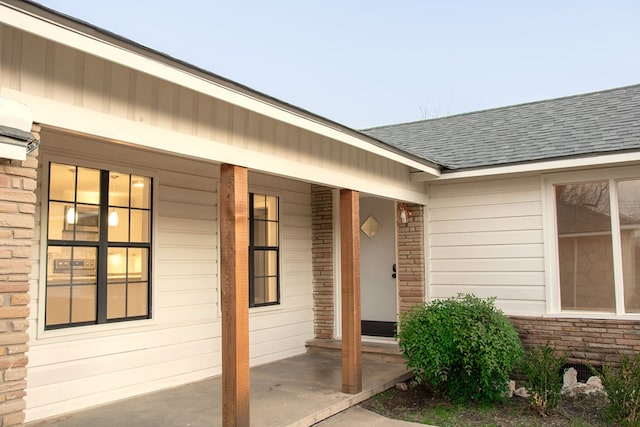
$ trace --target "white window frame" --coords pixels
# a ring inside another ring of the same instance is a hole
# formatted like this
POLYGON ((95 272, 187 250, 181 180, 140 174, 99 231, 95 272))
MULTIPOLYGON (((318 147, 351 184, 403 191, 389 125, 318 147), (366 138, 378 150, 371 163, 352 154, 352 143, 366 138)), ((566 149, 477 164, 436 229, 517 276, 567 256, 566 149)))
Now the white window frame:
POLYGON ((616 183, 621 180, 640 179, 640 170, 636 167, 614 168, 552 174, 544 177, 545 230, 546 230, 544 239, 548 257, 547 268, 547 313, 559 317, 576 317, 610 319, 616 319, 622 317, 635 320, 640 320, 640 313, 629 314, 625 312, 622 255, 620 236, 620 230, 619 213, 616 183), (594 181, 607 181, 609 185, 610 206, 614 276, 614 288, 616 301, 614 313, 577 310, 562 310, 560 302, 560 281, 558 243, 555 190, 556 185, 576 184, 594 181))

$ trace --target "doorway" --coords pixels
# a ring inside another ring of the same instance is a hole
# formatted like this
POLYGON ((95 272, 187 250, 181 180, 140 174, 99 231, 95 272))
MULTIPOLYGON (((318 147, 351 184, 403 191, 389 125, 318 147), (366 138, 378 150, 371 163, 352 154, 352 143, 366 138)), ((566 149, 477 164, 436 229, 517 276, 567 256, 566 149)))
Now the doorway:
POLYGON ((363 336, 394 337, 397 319, 397 285, 395 268, 396 258, 396 240, 395 201, 363 196, 360 200, 360 214, 361 236, 360 246, 361 268, 361 298, 362 322, 361 327, 363 336))

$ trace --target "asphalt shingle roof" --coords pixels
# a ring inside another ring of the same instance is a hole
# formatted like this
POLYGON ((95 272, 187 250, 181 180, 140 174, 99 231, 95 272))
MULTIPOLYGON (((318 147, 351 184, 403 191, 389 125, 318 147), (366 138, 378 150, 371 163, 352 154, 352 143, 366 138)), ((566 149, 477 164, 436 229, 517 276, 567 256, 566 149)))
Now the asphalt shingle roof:
POLYGON ((420 158, 434 162, 448 169, 455 170, 486 167, 518 163, 633 150, 640 150, 640 84, 598 92, 493 109, 433 119, 366 129, 361 132, 420 158))

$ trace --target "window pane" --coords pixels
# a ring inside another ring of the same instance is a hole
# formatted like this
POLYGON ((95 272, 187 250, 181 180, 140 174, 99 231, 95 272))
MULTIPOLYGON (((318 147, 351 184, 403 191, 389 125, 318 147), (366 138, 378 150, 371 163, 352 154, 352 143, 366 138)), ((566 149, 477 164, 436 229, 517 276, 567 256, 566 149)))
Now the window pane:
POLYGON ((277 278, 273 277, 267 279, 267 298, 269 299, 266 301, 270 303, 277 302, 277 278))
POLYGON ((621 246, 622 252, 624 289, 625 301, 625 308, 627 313, 640 313, 640 180, 617 182, 619 210, 621 246))
POLYGON ((253 197, 253 219, 266 220, 267 218, 267 212, 266 195, 254 194, 253 197))
POLYGON ((609 195, 608 182, 592 182, 588 183, 556 186, 556 207, 558 235, 561 305, 562 310, 615 311, 615 302, 609 195))
POLYGON ((109 210, 108 225, 109 223, 108 233, 110 242, 129 242, 129 210, 124 208, 116 208, 110 207, 109 210))
POLYGON ((253 221, 253 242, 254 246, 278 246, 278 222, 257 221, 253 221))
POLYGON ((107 276, 109 283, 123 283, 126 281, 127 267, 127 261, 126 248, 109 248, 108 251, 107 276))
POLYGON ((151 179, 146 177, 136 176, 135 175, 131 177, 131 207, 136 208, 149 209, 151 206, 151 179))
POLYGON ((72 287, 72 323, 94 321, 96 320, 96 292, 97 286, 93 285, 77 285, 72 287))
POLYGON ((72 260, 72 282, 74 285, 81 284, 90 284, 94 285, 97 284, 97 249, 94 247, 74 247, 72 253, 73 253, 72 260))
POLYGON ((143 248, 128 248, 128 281, 133 282, 148 281, 148 250, 143 248))
POLYGON ((267 275, 272 276, 276 276, 277 274, 277 252, 275 251, 268 251, 266 255, 267 255, 267 275))
POLYGON ((150 211, 142 210, 131 210, 131 223, 130 242, 145 243, 150 242, 150 211))
POLYGON ((266 196, 266 202, 267 212, 266 219, 273 221, 277 221, 278 219, 278 198, 274 196, 266 196))
POLYGON ((254 253, 254 273, 253 271, 255 277, 261 277, 266 275, 266 255, 264 251, 255 250, 254 253))
POLYGON ((75 240, 86 241, 98 241, 99 239, 100 217, 99 206, 93 205, 81 205, 76 205, 74 215, 67 211, 65 221, 65 230, 72 231, 75 227, 75 240))
MULTIPOLYGON (((49 202, 48 234, 48 238, 58 240, 73 240, 73 232, 65 231, 67 230, 66 219, 66 214, 69 208, 73 207, 73 204, 54 202, 49 202)), ((75 218, 75 210, 70 216, 71 218, 75 218)))
POLYGON ((118 319, 126 316, 127 300, 126 294, 127 290, 127 285, 123 284, 112 285, 110 284, 107 288, 107 319, 118 319))
POLYGON ((258 305, 266 303, 266 294, 265 289, 266 283, 266 279, 262 278, 257 278, 257 276, 254 280, 254 304, 258 305))
POLYGON ((47 256, 47 286, 52 286, 66 284, 71 284, 71 271, 72 249, 71 247, 54 246, 49 246, 47 256))
POLYGON ((99 207, 92 205, 75 205, 68 203, 50 202, 49 207, 49 212, 48 235, 49 239, 66 240, 73 240, 96 241, 99 239, 99 207), (74 237, 74 231, 76 232, 74 237))
POLYGON ((277 252, 274 250, 254 250, 254 277, 273 276, 277 276, 277 252))
POLYGON ((147 297, 148 287, 148 283, 136 283, 128 285, 127 312, 127 316, 143 316, 147 315, 147 303, 148 299, 147 297))
POLYGON ((129 207, 130 175, 117 172, 110 172, 109 177, 109 205, 112 206, 129 207))
POLYGON ((266 222, 261 220, 253 220, 253 246, 267 246, 267 233, 266 222))
POLYGON ((97 249, 90 247, 63 247, 49 246, 47 263, 46 314, 46 326, 79 322, 96 321, 96 296, 97 284, 96 259, 97 249))
POLYGON ((70 303, 71 299, 70 286, 47 286, 46 293, 46 313, 45 317, 47 326, 63 324, 69 323, 70 319, 70 303))
POLYGON ((49 198, 52 200, 74 202, 75 198, 75 178, 76 168, 71 166, 58 164, 50 164, 49 198))
POLYGON ((126 284, 109 284, 107 290, 107 318, 110 319, 122 318, 126 316, 126 284))
POLYGON ((77 182, 77 203, 93 204, 98 205, 100 202, 100 172, 99 170, 84 168, 77 168, 78 179, 77 182))
POLYGON ((266 222, 267 232, 267 240, 266 245, 269 246, 278 246, 278 223, 276 222, 268 222, 267 224, 266 222))
POLYGON ((257 305, 270 303, 274 303, 278 301, 277 250, 255 250, 253 254, 254 263, 253 276, 254 279, 253 284, 254 304, 257 305))

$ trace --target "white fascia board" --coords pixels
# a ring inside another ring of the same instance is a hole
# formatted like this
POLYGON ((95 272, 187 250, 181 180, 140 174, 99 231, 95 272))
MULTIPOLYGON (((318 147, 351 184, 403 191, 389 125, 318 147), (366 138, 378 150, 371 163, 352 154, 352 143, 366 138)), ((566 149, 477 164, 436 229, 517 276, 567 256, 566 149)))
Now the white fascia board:
POLYGON ((443 173, 439 177, 435 178, 421 172, 412 172, 412 181, 417 182, 451 180, 514 174, 554 171, 568 169, 584 168, 636 162, 640 161, 640 152, 627 152, 629 153, 606 154, 568 159, 563 159, 532 163, 469 170, 457 172, 443 173))
POLYGON ((5 24, 104 59, 210 96, 257 113, 341 142, 419 170, 433 176, 440 176, 440 170, 424 164, 366 141, 364 136, 360 138, 296 112, 215 82, 123 48, 29 13, 11 8, 6 5, 0 5, 0 22, 5 24))
MULTIPOLYGON (((287 177, 305 182, 316 183, 337 188, 346 188, 387 198, 421 204, 427 204, 427 195, 420 191, 350 175, 347 171, 332 171, 326 168, 306 164, 263 153, 258 153, 244 148, 148 125, 43 98, 4 87, 0 87, 0 95, 6 95, 31 106, 35 122, 63 131, 97 136, 99 138, 125 143, 132 145, 220 163, 227 163, 245 167, 257 171, 287 177)), ((46 139, 42 142, 46 147, 46 139)))

